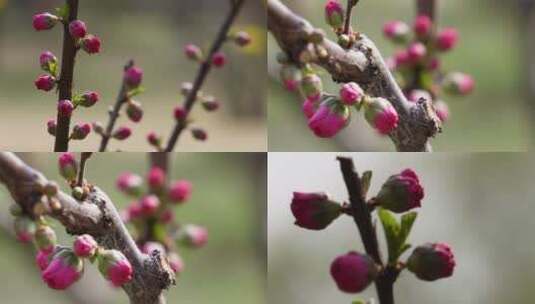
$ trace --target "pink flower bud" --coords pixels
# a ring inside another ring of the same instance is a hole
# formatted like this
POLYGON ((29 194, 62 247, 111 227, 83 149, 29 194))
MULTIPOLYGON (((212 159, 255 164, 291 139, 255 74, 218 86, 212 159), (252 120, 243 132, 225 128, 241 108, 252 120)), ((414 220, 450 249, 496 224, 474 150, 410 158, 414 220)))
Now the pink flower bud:
POLYGON ((142 213, 146 216, 150 216, 154 214, 156 212, 160 205, 160 201, 156 195, 149 195, 144 197, 140 200, 140 204, 142 213))
POLYGON ((420 184, 417 174, 412 169, 407 169, 398 174, 390 176, 384 184, 375 199, 375 202, 386 209, 396 213, 402 213, 421 206, 421 201, 424 197, 424 190, 420 184))
POLYGON ((49 13, 41 13, 33 16, 33 26, 36 31, 38 31, 47 30, 52 28, 56 25, 59 20, 60 19, 56 16, 49 13))
POLYGON ((98 93, 93 91, 88 91, 83 94, 80 101, 80 105, 84 107, 90 107, 94 105, 98 102, 100 98, 98 93))
POLYGON ((394 58, 396 68, 404 66, 410 63, 411 63, 410 57, 408 51, 406 50, 400 50, 395 53, 394 58))
POLYGON ((313 99, 307 98, 304 102, 302 106, 302 110, 306 118, 309 119, 314 115, 317 109, 317 101, 316 101, 313 99))
POLYGON ((283 83, 285 87, 288 91, 296 91, 298 88, 302 78, 302 74, 301 72, 296 66, 292 65, 283 65, 281 68, 280 72, 280 76, 283 83))
POLYGON ((116 183, 117 188, 121 191, 125 193, 133 196, 137 196, 141 194, 143 181, 141 177, 135 174, 128 172, 124 172, 117 178, 116 183))
POLYGON ((407 263, 408 269, 416 275, 420 279, 426 281, 434 281, 442 278, 446 278, 452 276, 456 264, 453 253, 448 245, 443 243, 430 243, 417 247, 409 258, 407 263))
POLYGON ((45 51, 40 54, 39 61, 41 67, 44 71, 49 72, 52 74, 56 73, 55 72, 55 66, 56 68, 58 62, 56 57, 52 52, 48 51, 45 51))
POLYGON ((147 175, 146 179, 148 184, 151 189, 157 191, 161 189, 165 186, 165 182, 166 176, 165 178, 165 173, 161 168, 157 167, 152 167, 147 175))
POLYGON ((57 242, 57 238, 55 233, 53 229, 48 226, 44 225, 42 225, 36 229, 34 236, 34 241, 35 245, 38 250, 42 250, 47 252, 51 252, 54 248, 57 242))
POLYGON ((78 39, 76 38, 81 38, 85 37, 87 33, 87 29, 86 25, 83 21, 79 20, 73 20, 69 25, 69 31, 73 38, 78 39))
POLYGON ((225 54, 222 52, 216 52, 212 57, 212 63, 215 67, 219 68, 223 67, 226 63, 227 62, 227 58, 225 54))
POLYGON ((77 123, 73 128, 71 136, 71 139, 76 140, 82 140, 86 138, 90 134, 91 130, 91 124, 87 123, 77 123))
POLYGON ((59 169, 60 173, 66 180, 71 181, 76 179, 77 175, 78 165, 76 160, 74 154, 70 153, 71 152, 67 152, 61 154, 58 161, 59 165, 59 169))
POLYGON ((427 66, 427 68, 431 71, 435 71, 439 69, 441 65, 440 59, 438 58, 432 58, 429 62, 427 66))
POLYGON ((28 217, 26 216, 19 216, 15 218, 14 224, 14 228, 16 236, 19 241, 23 243, 29 243, 33 238, 36 230, 36 226, 34 221, 28 217))
POLYGON ((184 268, 184 263, 182 259, 177 253, 173 252, 172 252, 168 254, 168 262, 171 268, 175 273, 176 274, 178 274, 182 272, 184 268))
POLYGON ((113 134, 113 138, 114 138, 118 140, 125 140, 131 136, 132 132, 130 128, 125 126, 121 126, 123 127, 119 127, 113 134))
POLYGON ((133 269, 130 263, 126 257, 120 252, 116 250, 100 250, 97 258, 99 270, 104 277, 111 282, 113 286, 118 287, 122 286, 122 285, 131 281, 133 273, 133 269))
POLYGON ((348 293, 359 293, 366 289, 375 279, 378 273, 377 267, 374 262, 369 256, 355 252, 350 252, 348 253, 337 257, 331 264, 330 272, 338 287, 342 291, 348 293))
POLYGON ((85 51, 89 54, 95 54, 100 52, 101 44, 100 38, 94 35, 87 35, 82 39, 81 44, 82 47, 84 51, 85 51))
POLYGON ((187 225, 184 229, 183 234, 184 232, 184 240, 187 245, 197 248, 199 248, 203 246, 207 243, 208 239, 208 232, 206 228, 200 226, 194 225, 187 225))
POLYGON ((85 234, 76 237, 73 246, 74 253, 79 257, 84 258, 89 258, 93 257, 96 253, 98 246, 97 242, 95 240, 91 235, 85 234))
POLYGON ((127 221, 134 220, 142 216, 143 214, 141 207, 141 205, 137 202, 135 201, 131 203, 130 204, 127 209, 127 221))
POLYGON ((408 98, 409 101, 416 102, 420 101, 420 99, 423 99, 428 101, 432 101, 432 97, 430 93, 424 90, 420 90, 416 89, 417 90, 412 90, 409 95, 408 98))
POLYGON ((463 73, 455 72, 447 75, 444 81, 443 87, 446 92, 455 95, 468 95, 474 90, 475 86, 475 82, 473 78, 469 75, 463 73))
POLYGON ((187 44, 184 48, 184 52, 187 58, 188 58, 195 61, 201 61, 203 57, 203 54, 201 49, 197 46, 193 44, 187 44))
POLYGON ((441 100, 439 100, 434 103, 434 107, 437 115, 441 121, 443 123, 447 121, 449 117, 449 109, 448 104, 441 100))
POLYGON ((442 51, 447 51, 452 49, 456 46, 459 39, 459 35, 456 29, 452 28, 446 28, 442 30, 442 31, 438 33, 437 38, 436 44, 438 49, 442 51))
POLYGON ((136 88, 141 84, 143 77, 143 71, 141 68, 134 66, 131 67, 125 70, 124 75, 124 80, 127 85, 132 88, 136 88))
POLYGON ((187 115, 187 111, 181 106, 176 106, 174 110, 174 117, 177 121, 181 121, 185 119, 187 115))
POLYGON ((104 134, 104 128, 101 122, 95 121, 97 122, 93 122, 92 127, 95 133, 100 134, 100 135, 104 134))
POLYGON ((50 135, 55 136, 56 134, 57 124, 55 120, 53 119, 49 119, 47 123, 47 131, 50 135))
POLYGON ((67 288, 80 279, 84 266, 84 265, 82 260, 76 256, 72 250, 67 248, 62 248, 54 252, 47 267, 42 273, 42 279, 50 288, 54 289, 63 290, 67 288))
POLYGON ((361 102, 364 95, 364 91, 362 89, 358 84, 354 82, 350 82, 343 85, 340 90, 340 97, 343 103, 349 106, 351 106, 361 102))
POLYGON ((49 263, 52 253, 52 251, 39 250, 36 255, 35 260, 36 263, 40 270, 42 271, 46 269, 48 267, 49 263))
POLYGON ((202 129, 198 128, 193 128, 191 131, 193 138, 199 141, 206 141, 208 137, 208 135, 206 131, 202 129))
POLYGON ((414 63, 417 63, 423 60, 427 54, 427 49, 423 43, 417 42, 409 46, 408 50, 407 51, 409 56, 409 60, 414 63))
POLYGON ((74 107, 71 101, 69 100, 60 100, 58 103, 58 107, 57 109, 60 116, 65 117, 69 117, 71 116, 74 109, 74 107))
POLYGON ((306 98, 317 99, 320 97, 323 90, 323 87, 321 79, 318 75, 314 74, 307 74, 302 78, 301 83, 301 90, 303 94, 304 94, 306 98))
POLYGON ((428 16, 424 15, 420 15, 415 19, 414 26, 414 31, 417 35, 421 37, 425 37, 429 35, 431 32, 433 24, 431 18, 428 16))
POLYGON ((143 246, 139 249, 145 254, 150 255, 155 251, 156 251, 163 254, 167 253, 165 248, 161 243, 157 242, 150 242, 150 241, 143 244, 143 246))
POLYGON ((341 3, 337 0, 328 0, 325 6, 325 13, 326 21, 332 28, 337 29, 342 28, 342 27, 344 23, 344 8, 343 8, 341 3))
POLYGON ((205 110, 209 112, 215 111, 219 109, 220 105, 220 102, 217 100, 213 98, 208 98, 210 99, 204 100, 202 101, 202 105, 205 110))
POLYGON ((251 36, 246 32, 244 31, 240 31, 234 35, 234 40, 237 45, 241 47, 244 47, 250 44, 252 40, 251 36))
POLYGON ((383 98, 371 98, 365 105, 365 117, 369 124, 375 129, 382 135, 386 135, 390 134, 393 130, 397 128, 399 118, 397 112, 393 106, 391 105, 389 101, 383 98))
POLYGON ((127 115, 130 120, 136 123, 140 122, 143 116, 143 110, 140 103, 136 101, 132 100, 129 100, 126 110, 127 115))
POLYGON ((185 180, 181 180, 173 182, 169 188, 169 198, 171 202, 178 203, 182 203, 186 201, 190 198, 192 190, 192 185, 189 181, 185 180))
POLYGON ((383 28, 383 34, 388 38, 394 41, 394 42, 398 42, 401 43, 407 41, 409 33, 409 26, 405 23, 401 21, 391 21, 387 23, 386 23, 383 28))
POLYGON ((308 121, 308 125, 315 135, 322 138, 329 138, 334 136, 345 127, 349 119, 349 109, 345 106, 341 104, 339 100, 333 99, 328 99, 322 103, 314 114, 308 121))
POLYGON ((54 88, 56 83, 56 79, 53 76, 49 75, 41 75, 35 80, 34 84, 38 90, 46 91, 50 91, 54 88))
POLYGON ((159 218, 160 221, 165 224, 171 223, 174 219, 175 215, 173 211, 169 209, 167 209, 163 212, 162 212, 159 218))
POLYGON ((324 193, 308 193, 294 192, 291 204, 291 210, 296 220, 294 224, 305 229, 316 230, 323 230, 342 214, 342 207, 337 203, 329 200, 327 195, 324 193))
POLYGON ((147 136, 147 140, 150 145, 157 147, 159 147, 161 144, 162 139, 161 136, 160 136, 154 132, 150 132, 147 136))

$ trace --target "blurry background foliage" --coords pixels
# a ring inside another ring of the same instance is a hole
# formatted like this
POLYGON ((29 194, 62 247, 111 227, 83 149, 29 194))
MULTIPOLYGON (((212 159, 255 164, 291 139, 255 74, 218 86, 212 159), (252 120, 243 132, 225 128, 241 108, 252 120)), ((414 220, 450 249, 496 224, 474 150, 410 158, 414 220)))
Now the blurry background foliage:
MULTIPOLYGON (((353 157, 357 171, 373 170, 373 177, 369 195, 375 195, 388 177, 406 168, 413 168, 419 175, 425 190, 425 196, 408 242, 416 246, 428 242, 447 242, 452 246, 457 264, 453 277, 430 283, 418 280, 411 272, 403 272, 395 286, 396 303, 471 304, 531 303, 535 295, 533 284, 535 280, 535 244, 533 212, 535 169, 535 155, 494 153, 480 154, 444 154, 422 155, 410 154, 344 153, 353 157)), ((360 296, 341 293, 329 273, 330 264, 335 257, 353 250, 364 252, 355 224, 351 218, 343 216, 325 230, 316 232, 302 229, 293 224, 294 220, 290 210, 292 191, 326 191, 335 201, 347 201, 347 195, 335 153, 273 153, 269 155, 268 200, 268 216, 269 234, 268 267, 269 303, 303 303, 312 304, 335 303, 350 303, 360 296)), ((374 287, 369 287, 359 298, 375 297, 374 287)), ((385 248, 382 227, 377 226, 381 247, 385 248)), ((401 258, 406 260, 411 250, 401 258)))
MULTIPOLYGON (((103 42, 102 53, 91 57, 81 52, 77 59, 75 74, 75 88, 82 91, 92 89, 101 93, 101 101, 94 107, 75 113, 73 121, 107 121, 107 109, 115 100, 122 77, 122 67, 129 58, 133 58, 145 71, 143 86, 148 90, 137 98, 143 105, 146 115, 140 125, 134 125, 134 135, 127 141, 113 144, 110 150, 147 151, 149 147, 145 139, 149 129, 168 136, 174 123, 171 110, 181 101, 180 90, 182 82, 193 81, 198 65, 186 59, 182 51, 185 44, 192 42, 208 49, 229 8, 228 1, 196 0, 167 1, 163 0, 146 1, 142 0, 115 0, 111 1, 80 1, 79 18, 87 22, 89 31, 101 37, 103 42)), ((40 72, 38 57, 41 51, 50 50, 59 57, 61 53, 62 32, 60 28, 38 33, 31 26, 32 14, 43 11, 51 11, 65 1, 0 0, 0 129, 0 149, 23 151, 51 151, 54 140, 46 133, 46 120, 55 117, 56 96, 35 90, 33 82, 40 72), (17 129, 17 137, 13 136, 13 129, 17 129)), ((253 36, 253 43, 244 50, 229 43, 223 50, 229 55, 229 64, 223 69, 216 69, 209 76, 204 90, 222 100, 222 109, 215 113, 206 114, 199 106, 194 112, 195 124, 209 131, 209 140, 204 143, 194 141, 186 132, 178 145, 179 151, 265 151, 267 143, 265 112, 266 54, 265 8, 260 2, 248 0, 233 29, 246 29, 253 36)), ((73 150, 96 149, 98 137, 91 134, 88 141, 72 143, 73 150)), ((128 123, 125 116, 120 123, 128 123)))
MULTIPOLYGON (((522 151, 529 148, 532 135, 535 107, 535 77, 532 78, 533 92, 531 96, 527 95, 526 78, 522 74, 528 62, 532 62, 532 74, 535 74, 535 63, 532 58, 535 45, 530 54, 522 54, 529 36, 533 36, 533 30, 525 32, 527 14, 529 10, 526 5, 520 9, 519 1, 461 0, 439 1, 438 20, 440 27, 451 26, 458 28, 461 40, 458 47, 452 52, 443 57, 444 70, 459 70, 473 75, 476 81, 476 91, 466 98, 445 98, 450 107, 451 117, 444 127, 443 131, 432 143, 436 151, 522 151)), ((302 101, 284 90, 278 80, 278 64, 274 58, 280 50, 272 36, 268 34, 268 68, 270 76, 268 101, 269 107, 269 119, 270 149, 276 151, 393 151, 393 146, 388 139, 377 136, 360 115, 354 115, 350 126, 333 140, 318 139, 308 130, 305 119, 301 112, 302 101)), ((382 36, 382 25, 389 20, 402 20, 411 24, 415 15, 415 0, 377 0, 373 1, 360 1, 355 10, 353 24, 357 30, 364 32, 374 40, 385 57, 393 55, 394 46, 382 36)), ((323 9, 325 0, 283 0, 288 5, 315 25, 324 29, 330 38, 335 37, 325 24, 323 9)), ((326 91, 333 93, 338 92, 339 86, 331 81, 330 76, 321 69, 326 91)), ((533 0, 522 0, 525 5, 533 0)), ((535 27, 535 22, 531 21, 531 28, 535 27)))
MULTIPOLYGON (((168 303, 194 304, 201 303, 225 303, 229 304, 244 303, 265 303, 266 243, 265 237, 266 155, 259 153, 180 153, 171 157, 171 176, 175 179, 186 178, 194 184, 192 198, 184 205, 176 208, 176 219, 182 223, 193 223, 205 226, 209 231, 209 240, 206 247, 196 250, 180 250, 185 262, 185 271, 178 277, 177 284, 168 291, 168 303)), ((129 303, 123 290, 113 290, 101 276, 95 266, 87 264, 83 278, 67 291, 59 292, 48 288, 42 281, 34 260, 33 247, 20 244, 14 238, 11 232, 13 218, 9 215, 8 207, 12 200, 2 185, 0 195, 3 202, 0 207, 0 271, 4 284, 0 284, 1 303, 37 303, 71 303, 84 304, 107 303, 129 303)), ((148 157, 145 153, 95 154, 89 161, 86 175, 89 181, 101 187, 119 208, 125 207, 131 200, 115 189, 115 179, 122 172, 129 171, 145 175, 148 169, 148 157)), ((22 154, 23 158, 51 179, 58 181, 63 190, 68 190, 56 169, 57 155, 52 153, 42 154, 22 154)), ((71 244, 72 238, 57 221, 52 222, 62 244, 71 244)))

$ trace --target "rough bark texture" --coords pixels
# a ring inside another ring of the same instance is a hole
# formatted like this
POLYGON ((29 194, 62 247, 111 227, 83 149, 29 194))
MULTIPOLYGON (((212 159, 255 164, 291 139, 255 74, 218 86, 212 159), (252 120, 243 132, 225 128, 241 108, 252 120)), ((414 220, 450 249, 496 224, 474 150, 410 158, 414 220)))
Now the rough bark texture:
MULTIPOLYGON (((430 138, 435 136, 440 130, 440 122, 430 102, 424 101, 412 103, 407 100, 388 68, 374 42, 361 33, 361 38, 348 50, 342 48, 335 42, 325 39, 322 45, 330 55, 325 59, 318 59, 315 63, 327 70, 335 82, 356 82, 365 90, 368 95, 385 98, 389 100, 398 112, 400 119, 398 128, 390 136, 398 151, 425 152, 431 151, 430 138)), ((282 50, 288 54, 295 62, 308 43, 307 38, 314 28, 309 22, 294 13, 278 0, 268 0, 268 28, 275 38, 282 50)))
MULTIPOLYGON (((156 251, 151 256, 143 255, 140 251, 124 225, 118 212, 114 205, 107 195, 97 187, 93 187, 86 200, 81 202, 62 192, 58 192, 58 198, 62 206, 61 210, 48 214, 62 223, 69 234, 78 235, 86 233, 92 235, 102 247, 121 251, 128 258, 134 269, 133 281, 122 286, 133 304, 161 304, 166 302, 161 292, 175 283, 175 277, 166 260, 156 251)), ((5 184, 16 203, 20 205, 27 214, 31 214, 36 203, 40 201, 42 188, 47 182, 46 176, 26 164, 13 153, 0 152, 0 182, 5 184)))

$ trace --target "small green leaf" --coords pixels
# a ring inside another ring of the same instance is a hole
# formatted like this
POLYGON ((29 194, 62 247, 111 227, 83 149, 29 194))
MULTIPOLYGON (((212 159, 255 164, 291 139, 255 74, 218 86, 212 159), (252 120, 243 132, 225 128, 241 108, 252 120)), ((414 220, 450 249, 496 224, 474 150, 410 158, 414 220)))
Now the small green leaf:
POLYGON ((128 95, 129 98, 136 96, 144 92, 145 92, 145 88, 144 88, 140 86, 136 88, 129 91, 127 95, 128 95))
POLYGON ((365 171, 362 176, 361 181, 361 183, 362 193, 365 198, 367 194, 371 183, 372 175, 372 171, 365 171))
POLYGON ((381 221, 385 235, 386 240, 388 249, 389 263, 392 263, 396 261, 400 246, 398 240, 399 231, 401 230, 400 224, 397 221, 397 220, 393 214, 385 209, 379 207, 378 214, 381 221))
POLYGON ((366 301, 362 300, 356 300, 351 303, 353 304, 366 304, 366 301))
POLYGON ((416 212, 413 212, 405 214, 401 217, 401 228, 400 233, 401 243, 405 243, 410 233, 414 223, 417 217, 417 213, 416 212))
POLYGON ((160 223, 155 223, 153 226, 153 232, 152 230, 153 235, 157 241, 162 242, 162 243, 166 241, 167 233, 165 225, 164 225, 160 223))
POLYGON ((58 8, 56 8, 56 12, 58 16, 64 20, 68 20, 69 14, 69 6, 68 4, 64 4, 64 5, 58 8))

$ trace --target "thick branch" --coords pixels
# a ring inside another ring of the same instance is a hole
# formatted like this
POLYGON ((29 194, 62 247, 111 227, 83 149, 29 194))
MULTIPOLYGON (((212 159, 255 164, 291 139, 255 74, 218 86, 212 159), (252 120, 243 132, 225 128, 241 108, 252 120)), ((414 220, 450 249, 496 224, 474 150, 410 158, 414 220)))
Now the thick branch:
MULTIPOLYGON (((360 84, 368 95, 385 98, 389 100, 396 109, 400 117, 399 126, 390 136, 399 151, 431 151, 429 139, 437 134, 440 130, 440 122, 430 102, 426 101, 415 103, 409 103, 389 70, 376 46, 369 38, 361 34, 359 40, 347 51, 331 40, 325 39, 322 45, 330 55, 325 59, 318 59, 315 63, 326 69, 331 75, 334 81, 341 82, 356 82, 360 84)), ((307 38, 314 29, 310 23, 290 10, 278 0, 268 0, 268 28, 275 38, 281 48, 295 61, 299 58, 299 54, 303 51, 308 43, 307 38)))
MULTIPOLYGON (((133 304, 157 304, 166 303, 161 292, 174 283, 174 274, 163 257, 156 253, 149 257, 141 253, 122 221, 114 205, 107 195, 98 188, 93 187, 87 199, 81 202, 62 192, 57 193, 62 209, 53 212, 49 215, 61 222, 65 227, 68 233, 76 235, 87 233, 95 237, 101 246, 121 251, 131 263, 134 269, 133 281, 122 286, 133 304)), ((23 209, 28 214, 32 214, 33 206, 40 201, 42 188, 47 182, 45 176, 29 166, 12 153, 0 152, 0 182, 6 185, 13 198, 23 209)))
POLYGON ((219 51, 228 37, 228 33, 231 27, 238 15, 245 1, 246 0, 237 0, 232 2, 232 7, 212 45, 208 54, 204 61, 200 66, 192 88, 189 93, 184 104, 184 108, 186 113, 186 117, 177 121, 172 133, 167 143, 165 150, 167 152, 172 152, 182 132, 187 126, 188 117, 197 99, 198 94, 206 79, 212 67, 212 62, 211 62, 213 55, 219 51))
MULTIPOLYGON (((127 102, 128 98, 128 92, 127 85, 125 82, 124 76, 123 78, 120 90, 115 103, 113 107, 109 111, 109 120, 105 130, 100 143, 99 152, 105 152, 112 135, 115 124, 117 120, 120 115, 120 111, 123 105, 127 102)), ((125 71, 135 65, 133 60, 129 60, 125 66, 123 71, 125 71)))
MULTIPOLYGON (((69 23, 72 21, 77 19, 78 11, 78 0, 66 0, 69 7, 69 13, 68 20, 64 20, 64 33, 61 70, 60 78, 58 86, 59 92, 59 100, 72 100, 72 89, 74 72, 75 60, 77 49, 74 38, 70 35, 69 28, 69 23)), ((70 126, 70 116, 65 116, 60 114, 58 110, 57 117, 57 126, 56 130, 54 151, 59 152, 68 151, 70 126)))
POLYGON ((379 247, 375 226, 372 220, 371 211, 366 202, 361 186, 361 181, 358 174, 355 170, 352 158, 338 157, 338 159, 345 183, 348 190, 351 212, 358 229, 367 254, 372 257, 376 264, 383 268, 380 273, 375 282, 377 292, 380 304, 394 304, 393 285, 397 278, 399 271, 394 267, 383 263, 379 247))

